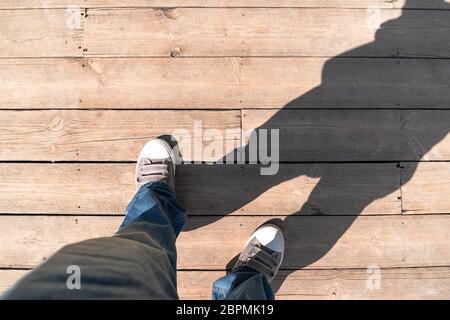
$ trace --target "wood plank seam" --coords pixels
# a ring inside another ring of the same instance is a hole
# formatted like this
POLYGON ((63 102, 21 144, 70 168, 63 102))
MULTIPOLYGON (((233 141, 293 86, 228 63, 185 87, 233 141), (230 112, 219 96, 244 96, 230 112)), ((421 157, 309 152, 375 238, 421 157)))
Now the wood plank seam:
MULTIPOLYGON (((413 269, 424 269, 428 268, 439 269, 445 269, 450 268, 450 265, 425 265, 427 266, 395 267, 380 267, 380 270, 392 270, 413 269)), ((361 268, 346 267, 342 268, 308 268, 307 271, 366 271, 368 268, 361 268)), ((177 268, 177 271, 182 272, 212 272, 221 271, 226 272, 232 269, 199 269, 181 268, 177 268)), ((0 267, 0 271, 16 270, 19 271, 30 271, 34 269, 29 267, 20 267, 16 268, 12 267, 0 267)), ((300 271, 304 269, 293 268, 291 269, 285 268, 280 268, 279 271, 300 271)))

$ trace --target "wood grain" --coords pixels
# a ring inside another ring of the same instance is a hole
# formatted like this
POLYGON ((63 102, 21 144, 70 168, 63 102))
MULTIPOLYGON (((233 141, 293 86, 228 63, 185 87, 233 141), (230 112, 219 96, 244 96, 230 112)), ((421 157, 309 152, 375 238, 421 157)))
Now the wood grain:
MULTIPOLYGON (((248 132, 255 130, 279 130, 279 148, 280 160, 293 162, 300 161, 410 161, 450 160, 450 111, 446 110, 427 111, 417 110, 312 110, 285 109, 281 110, 243 110, 243 131, 247 132, 245 141, 248 145, 249 136, 248 132)), ((271 143, 267 148, 261 148, 262 154, 271 153, 271 143)))
MULTIPOLYGON (((4 0, 0 5, 0 9, 5 9, 53 8, 63 8, 72 5, 76 5, 89 8, 104 7, 316 7, 321 8, 325 7, 340 8, 368 8, 372 7, 389 9, 392 8, 400 8, 404 6, 406 0, 400 0, 393 2, 382 0, 280 0, 276 1, 272 0, 249 0, 244 3, 237 0, 131 0, 127 1, 121 0, 52 0, 48 1, 36 0, 4 0)), ((408 8, 420 8, 437 9, 446 8, 445 3, 441 4, 434 1, 409 1, 408 8)))
MULTIPOLYGON (((185 165, 177 168, 177 194, 190 215, 288 215, 299 213, 306 215, 314 214, 325 215, 354 215, 401 214, 401 207, 399 185, 400 173, 394 164, 282 164, 277 175, 261 177, 259 165, 185 165)), ((0 165, 0 213, 54 214, 122 214, 135 193, 134 176, 134 164, 31 164, 5 163, 0 165), (26 199, 21 200, 26 192, 26 199)))
MULTIPOLYGON (((450 240, 448 232, 450 216, 406 216, 360 217, 355 220, 350 217, 291 217, 285 223, 287 246, 283 268, 295 269, 302 268, 365 268, 375 265, 381 268, 429 266, 448 266, 450 262, 450 240)), ((64 245, 85 239, 113 234, 121 221, 121 217, 18 216, 0 216, 0 236, 1 240, 0 261, 2 268, 32 268, 64 245)), ((189 219, 187 229, 192 231, 183 232, 177 242, 178 254, 178 265, 179 269, 223 270, 227 264, 241 249, 247 238, 257 227, 269 219, 261 217, 225 217, 213 223, 213 217, 193 217, 189 219)))
POLYGON ((2 269, 4 270, 0 270, 0 294, 4 293, 5 291, 11 287, 11 286, 28 272, 28 270, 18 270, 2 269))
MULTIPOLYGON (((272 283, 273 287, 277 288, 276 299, 283 300, 336 300, 359 299, 447 299, 450 295, 449 289, 450 279, 450 269, 446 267, 440 268, 414 268, 380 269, 381 279, 379 288, 369 280, 373 269, 366 269, 316 270, 298 270, 291 273, 281 270, 272 283)), ((211 283, 226 274, 217 270, 208 272, 202 271, 187 272, 179 271, 178 276, 178 286, 181 299, 211 299, 211 283)))
POLYGON ((402 10, 331 9, 289 8, 210 8, 206 11, 200 8, 124 9, 95 9, 89 10, 84 36, 88 56, 149 56, 153 57, 194 56, 208 57, 215 56, 279 56, 330 57, 339 55, 349 57, 391 57, 395 56, 410 57, 449 57, 448 31, 450 28, 447 11, 410 10, 402 15, 402 10))
MULTIPOLYGON (((174 134, 178 138, 184 161, 217 161, 240 145, 240 111, 162 111, 139 110, 133 111, 52 110, 48 111, 0 111, 0 118, 4 120, 0 125, 0 160, 15 161, 135 161, 141 148, 148 139, 167 134, 174 134), (207 147, 217 143, 217 152, 208 152, 207 147), (195 144, 201 144, 204 150, 194 151, 195 144)), ((279 144, 280 161, 300 162, 306 161, 413 161, 450 160, 450 111, 438 110, 430 111, 372 110, 290 110, 244 110, 242 124, 245 133, 256 129, 279 130, 279 142, 292 141, 279 144)), ((271 153, 270 144, 267 149, 259 148, 263 154, 271 153)), ((245 140, 248 145, 248 133, 245 140)))
MULTIPOLYGON (((448 299, 450 295, 449 289, 450 281, 450 268, 446 267, 438 268, 428 267, 430 268, 412 268, 384 269, 380 270, 382 276, 379 288, 374 285, 369 288, 367 284, 370 280, 371 273, 363 269, 319 270, 298 270, 290 274, 282 269, 272 283, 275 288, 279 288, 276 293, 276 299, 282 300, 295 299, 307 300, 314 299, 327 300, 346 299, 448 299)), ((181 299, 194 299, 211 300, 211 286, 214 281, 225 275, 223 271, 177 271, 178 291, 181 299)), ((7 270, 0 270, 0 293, 3 292, 29 271, 25 270, 7 270)))
MULTIPOLYGON (((87 8, 108 7, 307 7, 309 8, 314 7, 321 8, 325 7, 338 8, 382 8, 387 9, 404 7, 406 0, 398 0, 393 2, 382 0, 276 0, 248 0, 244 2, 237 0, 130 0, 126 1, 122 0, 51 0, 47 1, 37 0, 5 0, 0 3, 0 9, 16 9, 43 8, 47 9, 52 8, 64 8, 71 5, 76 5, 87 8)), ((447 9, 445 2, 415 0, 413 1, 409 0, 407 8, 442 9, 447 9)))
POLYGON ((89 111, 51 110, 49 111, 0 111, 0 156, 0 160, 55 161, 136 161, 139 153, 144 144, 150 139, 163 135, 172 135, 180 141, 179 145, 184 161, 215 161, 240 145, 240 111, 129 111, 125 110, 107 111, 89 111), (207 147, 214 143, 218 143, 217 152, 207 152, 207 147), (193 148, 197 145, 203 146, 204 153, 193 148))
POLYGON ((21 57, 79 57, 83 55, 83 41, 84 17, 81 16, 82 11, 77 9, 56 9, 52 10, 1 10, 2 19, 0 29, 0 58, 21 57))
POLYGON ((348 108, 394 109, 401 108, 439 109, 448 108, 450 97, 448 86, 450 82, 450 64, 448 60, 434 59, 349 59, 343 58, 330 60, 323 58, 195 58, 178 59, 146 58, 135 59, 115 58, 74 59, 0 59, 0 108, 15 109, 51 108, 192 109, 288 108, 292 109, 319 108, 337 109, 348 108))
POLYGON ((180 168, 179 172, 177 190, 178 196, 191 215, 222 215, 226 214, 243 215, 360 215, 399 214, 401 204, 399 186, 399 170, 395 164, 350 164, 281 164, 278 173, 272 176, 261 176, 260 166, 254 165, 216 165, 203 167, 195 165, 180 168))
POLYGON ((401 133, 401 159, 411 159, 423 161, 444 161, 449 160, 450 154, 450 110, 433 111, 415 110, 413 111, 406 111, 402 112, 402 124, 400 129, 401 133))
POLYGON ((367 0, 163 0, 3 0, 0 5, 0 160, 0 189, 0 292, 66 244, 113 234, 123 219, 123 211, 134 194, 134 162, 139 150, 148 139, 183 128, 182 142, 190 135, 205 148, 212 140, 220 145, 217 154, 193 154, 182 148, 184 160, 217 160, 240 143, 240 136, 222 137, 226 129, 280 129, 280 160, 284 162, 275 176, 262 176, 260 165, 182 165, 177 172, 177 195, 187 210, 189 220, 178 241, 179 292, 182 299, 210 299, 211 282, 223 275, 253 230, 271 218, 284 222, 287 244, 284 264, 274 283, 278 299, 444 299, 450 298, 450 191, 447 186, 450 176, 450 92, 449 4, 444 1, 402 0, 397 1, 367 0), (379 290, 368 287, 371 267, 380 267, 381 281, 379 290), (202 121, 203 132, 192 132, 197 122, 202 121))
POLYGON ((0 202, 1 212, 6 213, 32 213, 67 214, 79 212, 86 214, 122 214, 126 206, 135 193, 134 178, 134 164, 63 164, 59 165, 43 164, 5 164, 0 165, 0 175, 4 177, 1 182, 2 194, 0 202), (21 201, 24 197, 24 193, 28 194, 25 201, 21 201))
MULTIPOLYGON (((261 130, 279 130, 279 152, 281 161, 370 161, 387 161, 400 158, 400 111, 392 110, 378 110, 374 111, 360 110, 284 110, 243 110, 243 131, 247 132, 257 129, 261 137, 261 130)), ((270 147, 276 143, 272 142, 266 148, 261 148, 261 152, 270 154, 276 149, 270 147)), ((246 144, 249 139, 249 134, 246 134, 246 144)))
POLYGON ((450 179, 450 162, 445 162, 431 163, 421 162, 416 169, 415 164, 407 163, 401 165, 405 167, 402 173, 403 187, 402 186, 403 201, 403 209, 405 213, 416 214, 422 214, 426 212, 441 213, 450 213, 450 190, 448 186, 450 179))

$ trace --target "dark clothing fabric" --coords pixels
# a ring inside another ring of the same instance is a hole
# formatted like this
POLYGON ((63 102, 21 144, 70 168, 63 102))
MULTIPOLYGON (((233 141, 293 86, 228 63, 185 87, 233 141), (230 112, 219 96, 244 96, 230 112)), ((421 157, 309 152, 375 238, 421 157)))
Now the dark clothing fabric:
MULTIPOLYGON (((129 204, 124 221, 116 234, 111 237, 97 238, 66 246, 41 265, 27 275, 3 295, 2 299, 178 299, 176 276, 176 251, 175 242, 186 221, 186 212, 177 200, 174 192, 166 183, 154 182, 142 186, 129 204), (74 287, 74 278, 73 268, 79 269, 79 287, 74 287)), ((273 294, 267 281, 263 275, 249 269, 232 273, 216 281, 213 287, 213 299, 273 299, 273 294)))

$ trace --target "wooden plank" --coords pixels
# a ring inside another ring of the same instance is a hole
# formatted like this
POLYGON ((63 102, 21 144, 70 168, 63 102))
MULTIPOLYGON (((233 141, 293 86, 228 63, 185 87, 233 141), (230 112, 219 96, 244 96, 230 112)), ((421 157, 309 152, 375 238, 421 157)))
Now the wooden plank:
MULTIPOLYGON (((37 0, 4 0, 0 5, 0 9, 14 9, 45 8, 63 8, 72 5, 76 5, 89 8, 104 7, 199 7, 337 7, 360 8, 376 7, 383 8, 393 8, 396 3, 392 3, 382 0, 293 0, 280 0, 276 1, 270 0, 250 0, 245 2, 234 0, 133 0, 129 1, 119 0, 51 0, 47 1, 37 0)), ((434 8, 437 5, 433 3, 429 5, 425 4, 425 7, 430 7, 434 8)), ((397 2, 405 2, 403 0, 397 2)))
MULTIPOLYGON (((383 268, 405 267, 448 266, 450 262, 450 236, 448 232, 450 225, 450 215, 416 216, 399 216, 362 217, 357 218, 340 216, 334 217, 289 217, 285 219, 284 224, 287 246, 283 269, 297 269, 301 268, 314 269, 367 268, 374 265, 383 268)), ((122 217, 76 216, 0 216, 0 237, 1 241, 0 262, 2 268, 33 268, 62 246, 66 244, 90 238, 111 235, 121 223, 122 217)), ((238 254, 249 235, 261 224, 267 221, 268 217, 224 217, 218 221, 211 217, 191 217, 186 228, 177 241, 178 255, 178 265, 179 269, 210 270, 223 270, 233 257, 238 254)))
MULTIPOLYGON (((335 270, 303 270, 289 271, 281 270, 272 282, 272 286, 276 291, 276 299, 283 300, 293 299, 298 300, 311 300, 372 299, 448 299, 450 295, 449 287, 450 283, 450 268, 412 268, 380 269, 381 280, 378 288, 376 282, 371 281, 372 269, 357 269, 351 270, 347 269, 335 270)), ((178 276, 178 286, 181 299, 211 299, 211 283, 226 274, 220 271, 194 271, 189 272, 179 271, 178 276)))
POLYGON ((0 227, 4 236, 16 234, 16 237, 21 239, 21 244, 14 245, 8 240, 2 243, 4 248, 0 254, 1 259, 5 265, 14 268, 33 268, 40 263, 44 261, 51 255, 59 249, 68 244, 81 241, 87 239, 113 235, 117 230, 120 224, 121 217, 104 217, 104 218, 92 216, 87 219, 83 219, 79 217, 55 217, 55 220, 50 216, 38 216, 34 217, 28 216, 2 216, 0 220, 12 223, 9 227, 4 224, 0 227))
MULTIPOLYGON (((261 214, 289 215, 294 213, 309 214, 399 214, 399 198, 400 174, 393 164, 349 164, 282 164, 278 174, 274 176, 260 176, 260 167, 250 165, 191 165, 181 166, 177 180, 177 189, 181 200, 191 215, 261 214)), ((16 164, 0 164, 0 211, 4 213, 34 213, 121 214, 134 193, 133 173, 134 164, 16 164), (23 198, 24 189, 27 193, 26 201, 17 201, 23 198), (68 181, 65 177, 72 177, 68 181)), ((401 170, 403 202, 404 210, 409 213, 450 213, 448 188, 443 187, 448 182, 449 162, 433 162, 431 163, 406 163, 401 170)))
POLYGON ((15 282, 25 275, 28 271, 26 270, 11 270, 5 269, 7 270, 0 270, 0 294, 4 293, 7 289, 11 287, 15 282))
MULTIPOLYGON (((282 164, 277 175, 262 176, 259 165, 188 165, 180 166, 177 171, 177 194, 190 215, 289 215, 293 214, 350 215, 401 214, 399 183, 399 169, 393 164, 282 164)), ((0 213, 56 214, 122 214, 135 193, 134 176, 134 164, 59 164, 5 163, 0 165, 0 213), (24 201, 17 201, 23 198, 24 192, 28 193, 24 201)))
POLYGON ((21 57, 80 57, 83 53, 83 40, 84 18, 80 9, 70 9, 40 10, 2 10, 1 14, 2 18, 0 30, 1 30, 0 37, 0 58, 21 57))
POLYGON ((0 5, 0 9, 48 9, 65 8, 71 5, 77 6, 81 6, 81 4, 86 0, 3 0, 0 5))
POLYGON ((449 57, 450 47, 448 36, 450 24, 446 10, 410 10, 402 14, 402 10, 335 9, 283 8, 210 8, 206 10, 201 8, 145 9, 90 9, 85 30, 85 47, 89 56, 149 56, 153 57, 198 56, 206 57, 215 56, 277 56, 330 57, 338 55, 342 57, 391 57, 395 56, 410 57, 449 57))
MULTIPOLYGON (((354 8, 383 8, 387 9, 394 8, 401 8, 405 6, 406 0, 389 1, 381 0, 280 0, 276 1, 272 0, 248 0, 244 2, 237 0, 130 0, 126 1, 122 0, 50 0, 46 1, 38 0, 3 0, 0 4, 0 9, 14 9, 45 8, 62 8, 73 5, 76 5, 89 8, 106 7, 311 7, 354 8)), ((447 9, 445 1, 438 1, 408 0, 406 8, 413 8, 438 9, 447 9)))
POLYGON ((0 160, 53 161, 67 160, 86 161, 136 161, 141 148, 149 139, 164 135, 174 135, 180 142, 180 148, 184 161, 215 161, 240 145, 240 111, 128 111, 124 110, 106 111, 61 111, 54 110, 50 111, 0 111, 1 122, 0 127, 0 160), (194 152, 194 146, 198 144, 206 148, 213 143, 221 144, 216 155, 212 152, 194 152), (237 132, 233 137, 232 132, 237 132))
MULTIPOLYGON (((450 111, 446 110, 427 111, 419 110, 312 110, 284 109, 282 110, 243 110, 243 130, 247 133, 245 141, 248 145, 249 136, 248 132, 255 130, 279 130, 279 141, 289 143, 280 143, 279 147, 280 161, 387 161, 450 160, 450 111)), ((264 155, 272 152, 269 144, 267 149, 261 149, 264 155)))
MULTIPOLYGON (((271 285, 277 290, 275 298, 280 300, 295 299, 318 299, 323 300, 346 299, 448 299, 450 295, 449 289, 450 285, 450 268, 446 267, 438 268, 412 268, 384 269, 380 270, 381 278, 379 289, 370 279, 371 273, 366 270, 355 269, 327 270, 298 270, 293 272, 280 270, 271 285)), ((178 271, 177 275, 178 281, 178 291, 181 299, 198 299, 207 300, 211 299, 211 283, 226 274, 221 271, 178 271)), ((26 270, 0 270, 0 293, 4 291, 11 286, 27 272, 26 270)))
POLYGON ((404 108, 425 108, 436 109, 448 108, 450 97, 448 86, 450 82, 450 60, 434 59, 349 59, 343 58, 330 60, 323 58, 196 58, 177 59, 149 58, 134 59, 116 58, 75 59, 0 59, 0 108, 97 108, 182 109, 293 108, 297 109, 312 108, 404 108))
POLYGON ((133 164, 63 164, 59 165, 43 164, 0 164, 0 175, 4 178, 0 187, 3 191, 0 197, 0 211, 4 213, 60 213, 67 214, 81 212, 88 214, 122 214, 126 206, 135 193, 133 164), (24 192, 28 193, 26 201, 22 201, 24 192))
POLYGON ((177 193, 191 215, 224 215, 228 214, 245 215, 354 215, 400 214, 399 172, 395 164, 281 164, 277 174, 270 176, 261 176, 260 167, 255 165, 218 165, 201 167, 197 165, 182 167, 178 177, 177 193), (193 194, 190 190, 197 190, 193 194))
MULTIPOLYGON (((370 217, 366 216, 354 217, 313 217, 295 216, 284 219, 285 234, 287 241, 286 254, 283 269, 296 269, 300 267, 311 268, 365 268, 376 265, 381 268, 423 266, 448 266, 450 242, 449 226, 450 216, 384 216, 370 217)), ((193 269, 215 269, 217 262, 224 267, 232 257, 239 253, 243 244, 251 232, 261 224, 269 220, 268 217, 225 217, 220 220, 215 221, 213 217, 200 217, 191 219, 187 229, 192 231, 183 233, 178 243, 180 268, 193 269), (202 255, 208 256, 208 261, 203 261, 202 255), (191 251, 195 246, 196 252, 191 251), (192 259, 196 262, 189 263, 192 259)))
POLYGON ((85 0, 3 0, 0 4, 0 9, 55 9, 59 8, 62 9, 66 8, 70 6, 77 6, 81 7, 84 3, 88 2, 85 0))
MULTIPOLYGON (((177 183, 178 195, 191 215, 262 214, 268 215, 315 214, 335 215, 382 214, 398 214, 400 210, 399 172, 393 164, 353 164, 284 164, 280 166, 279 173, 273 176, 260 176, 260 167, 249 165, 188 165, 180 167, 177 183)), ((0 211, 6 213, 103 214, 121 214, 134 193, 133 172, 134 164, 1 164, 0 169, 0 211), (28 190, 27 201, 16 201, 23 197, 24 190, 28 190), (68 182, 64 177, 72 177, 68 182)), ((448 163, 434 163, 412 163, 404 164, 401 170, 402 179, 403 207, 407 213, 449 213, 450 204, 448 190, 443 187, 448 179, 448 163)))
POLYGON ((441 161, 450 159, 450 111, 446 110, 432 111, 415 110, 413 111, 406 111, 402 112, 401 140, 401 159, 429 161, 434 160, 441 161))
POLYGON ((410 163, 401 164, 404 168, 401 173, 402 181, 403 209, 405 213, 413 214, 434 213, 450 213, 450 189, 447 187, 450 180, 450 163, 446 162, 430 163, 422 162, 418 164, 410 163))
POLYGON ((450 268, 444 267, 442 268, 414 268, 380 269, 380 282, 377 288, 377 282, 373 280, 377 269, 371 268, 359 270, 301 270, 290 273, 283 271, 275 280, 274 286, 279 286, 276 298, 283 299, 447 299, 450 295, 449 287, 450 275, 450 268))
MULTIPOLYGON (((85 110, 81 111, 0 111, 0 118, 4 120, 0 125, 0 160, 15 161, 135 161, 140 149, 148 139, 166 134, 178 135, 184 161, 216 161, 240 145, 240 111, 128 111, 124 110, 108 111, 85 110), (219 145, 216 155, 206 149, 213 141, 219 145), (194 146, 201 143, 205 152, 194 152, 194 146)), ((279 141, 291 141, 279 144, 280 160, 293 162, 306 161, 385 161, 450 160, 450 138, 448 125, 450 121, 450 110, 424 111, 376 110, 243 110, 243 128, 245 132, 256 129, 279 130, 279 141)), ((269 151, 261 149, 264 154, 271 151, 269 144, 269 151)), ((249 143, 247 134, 245 142, 249 143)))
MULTIPOLYGON (((279 147, 280 161, 387 161, 400 158, 400 110, 378 110, 374 111, 362 110, 285 110, 243 110, 243 129, 245 133, 254 130, 279 130, 279 147)), ((273 152, 272 143, 268 145, 267 150, 260 148, 264 155, 273 152)), ((248 145, 249 136, 247 133, 245 141, 248 145)))

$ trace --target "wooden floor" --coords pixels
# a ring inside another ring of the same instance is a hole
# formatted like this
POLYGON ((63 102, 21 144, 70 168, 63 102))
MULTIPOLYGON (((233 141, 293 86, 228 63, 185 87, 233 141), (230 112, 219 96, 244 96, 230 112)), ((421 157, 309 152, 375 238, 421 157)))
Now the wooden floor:
POLYGON ((442 0, 119 0, 9 0, 0 2, 0 282, 1 291, 67 243, 112 234, 121 223, 123 211, 134 193, 133 170, 138 151, 148 139, 184 128, 184 141, 192 137, 191 146, 219 144, 215 154, 196 154, 187 146, 182 151, 186 163, 178 169, 177 193, 187 209, 190 221, 178 241, 179 292, 182 299, 209 299, 211 282, 222 275, 253 229, 273 217, 284 221, 287 244, 285 261, 274 283, 278 299, 450 299, 450 5, 442 0), (261 176, 259 164, 211 165, 203 162, 216 161, 248 141, 238 130, 280 129, 280 169, 275 176, 261 176), (238 133, 230 137, 225 134, 231 130, 238 133), (200 122, 204 131, 195 130, 200 122))

